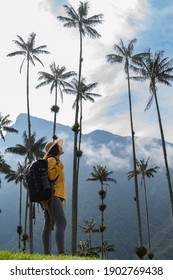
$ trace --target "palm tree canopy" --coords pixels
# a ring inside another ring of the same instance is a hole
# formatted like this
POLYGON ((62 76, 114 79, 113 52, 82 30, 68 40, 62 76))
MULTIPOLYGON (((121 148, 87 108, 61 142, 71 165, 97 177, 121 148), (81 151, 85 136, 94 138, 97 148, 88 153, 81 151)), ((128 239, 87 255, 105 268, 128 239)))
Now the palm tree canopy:
MULTIPOLYGON (((43 137, 36 141, 36 133, 34 132, 31 136, 32 157, 34 160, 34 157, 40 157, 42 158, 44 154, 43 150, 46 144, 46 137, 43 137)), ((26 161, 29 157, 29 153, 28 155, 29 147, 29 141, 28 137, 26 133, 26 131, 24 131, 23 136, 23 145, 21 144, 16 144, 16 146, 14 147, 10 147, 5 150, 5 152, 8 152, 21 155, 22 156, 26 156, 26 161)))
POLYGON ((83 220, 84 224, 83 226, 80 226, 83 232, 87 233, 91 233, 92 232, 95 225, 95 220, 93 219, 89 220, 85 220, 84 221, 83 220))
MULTIPOLYGON (((148 168, 149 156, 148 159, 145 161, 144 159, 140 160, 141 161, 136 160, 137 171, 137 175, 141 174, 144 179, 145 176, 149 178, 154 177, 154 173, 158 173, 157 172, 156 170, 160 168, 157 166, 150 168, 148 168)), ((129 180, 134 177, 134 169, 133 171, 129 171, 128 174, 128 180, 129 180)))
POLYGON ((9 170, 10 170, 10 166, 5 162, 3 155, 2 156, 0 152, 0 173, 8 174, 9 170))
POLYGON ((139 53, 134 55, 134 46, 137 41, 137 39, 132 39, 127 46, 124 43, 122 39, 121 39, 119 43, 120 44, 114 44, 114 49, 115 53, 113 54, 109 54, 105 57, 107 57, 107 61, 111 63, 120 63, 124 62, 124 69, 126 74, 128 70, 129 69, 127 68, 131 66, 131 63, 134 63, 139 60, 139 58, 143 57, 147 54, 145 52, 143 53, 139 53))
MULTIPOLYGON (((71 82, 71 84, 70 88, 66 88, 65 91, 66 93, 71 94, 77 95, 79 91, 79 98, 80 100, 83 99, 86 101, 94 102, 94 98, 97 97, 101 97, 101 95, 99 94, 94 93, 90 92, 97 86, 97 83, 93 83, 86 85, 85 83, 85 79, 83 78, 81 79, 80 86, 78 80, 74 78, 71 82)), ((73 105, 73 108, 75 108, 76 104, 76 99, 73 105)))
POLYGON ((17 166, 17 170, 15 171, 11 169, 10 169, 8 173, 5 177, 6 180, 7 178, 7 182, 9 182, 14 181, 16 185, 17 183, 18 185, 18 183, 23 181, 24 177, 24 175, 25 165, 20 164, 20 162, 18 162, 17 166))
POLYGON ((87 18, 89 9, 89 3, 87 2, 80 2, 80 4, 77 11, 70 5, 64 5, 65 10, 68 16, 68 17, 59 16, 57 17, 60 21, 64 22, 64 27, 68 27, 71 28, 71 27, 78 28, 84 37, 85 36, 87 35, 94 39, 100 37, 100 34, 93 28, 96 24, 101 23, 102 23, 103 14, 94 15, 94 16, 87 18))
POLYGON ((13 40, 13 41, 17 46, 21 50, 13 52, 7 55, 9 57, 20 55, 24 56, 24 58, 22 61, 20 68, 20 74, 22 69, 24 63, 26 59, 30 61, 35 66, 34 60, 35 60, 41 64, 43 65, 42 61, 37 57, 40 54, 49 54, 49 52, 44 49, 48 47, 46 45, 42 45, 38 47, 35 47, 35 39, 36 35, 35 33, 31 33, 29 36, 29 37, 26 42, 25 42, 21 36, 17 35, 18 39, 19 40, 13 40))
POLYGON ((106 166, 98 165, 97 166, 93 166, 93 172, 90 173, 91 177, 86 180, 89 181, 100 181, 101 183, 109 181, 109 182, 113 182, 116 183, 116 180, 110 177, 111 174, 112 176, 113 171, 108 171, 106 170, 106 166))
POLYGON ((9 114, 3 117, 1 113, 0 114, 0 138, 2 138, 5 142, 5 138, 3 132, 3 131, 8 132, 17 133, 19 132, 15 129, 11 127, 8 126, 13 122, 10 120, 9 119, 10 114, 9 116, 9 114))
POLYGON ((42 71, 39 72, 40 77, 37 79, 42 82, 36 86, 36 90, 37 89, 45 85, 47 85, 51 84, 50 91, 51 94, 53 90, 53 89, 57 87, 59 87, 62 101, 63 99, 63 94, 61 88, 63 88, 63 90, 67 87, 71 87, 70 83, 66 81, 69 78, 76 75, 77 74, 73 71, 70 71, 66 72, 66 68, 63 66, 64 67, 60 67, 58 64, 57 67, 54 61, 50 66, 51 73, 49 73, 42 71))
POLYGON ((169 86, 171 86, 171 82, 173 81, 173 74, 172 76, 173 70, 173 57, 171 60, 167 57, 163 57, 164 53, 164 51, 156 51, 153 55, 149 49, 146 56, 137 60, 135 65, 132 67, 133 71, 139 75, 135 77, 130 77, 135 80, 142 81, 149 80, 149 88, 152 95, 150 98, 148 103, 146 109, 149 109, 151 105, 153 98, 153 94, 155 94, 157 89, 156 87, 157 83, 163 84, 169 86))

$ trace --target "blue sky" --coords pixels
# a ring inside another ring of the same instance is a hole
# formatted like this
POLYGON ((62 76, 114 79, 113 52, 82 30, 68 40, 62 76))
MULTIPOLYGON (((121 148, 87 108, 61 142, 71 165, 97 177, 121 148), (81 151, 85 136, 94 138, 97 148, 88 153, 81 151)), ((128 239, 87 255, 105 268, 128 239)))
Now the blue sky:
POLYGON ((146 22, 147 26, 147 30, 143 33, 139 34, 139 37, 144 43, 145 41, 149 43, 148 47, 150 47, 155 50, 156 49, 162 49, 169 53, 171 56, 171 52, 173 48, 173 41, 171 40, 173 35, 173 26, 172 22, 173 6, 173 2, 170 0, 163 1, 159 0, 158 1, 154 0, 150 1, 152 7, 151 12, 152 12, 151 17, 150 17, 148 22, 146 22))
POLYGON ((66 4, 66 1, 62 0, 55 0, 55 1, 59 6, 59 4, 63 5, 66 4))
MULTIPOLYGON (((126 44, 133 38, 137 38, 137 43, 135 47, 136 53, 150 47, 153 51, 162 49, 165 50, 165 56, 172 57, 173 43, 173 26, 172 22, 173 8, 173 2, 170 0, 161 1, 153 0, 90 0, 90 5, 89 16, 100 13, 104 13, 104 21, 102 25, 95 27, 102 36, 99 40, 92 40, 86 37, 84 40, 84 50, 83 75, 87 79, 87 83, 98 82, 98 86, 96 92, 103 96, 96 100, 94 104, 85 102, 84 106, 83 131, 86 133, 98 129, 102 129, 107 130, 115 134, 126 135, 130 135, 129 117, 127 93, 127 82, 123 69, 123 65, 111 65, 106 62, 105 56, 113 51, 113 45, 118 43, 121 37, 126 44)), ((30 100, 31 108, 31 114, 49 120, 53 120, 53 116, 50 109, 54 102, 54 96, 50 95, 49 86, 35 91, 35 87, 38 83, 38 71, 44 71, 49 72, 49 65, 54 61, 61 66, 65 66, 68 71, 72 70, 77 71, 78 67, 79 43, 77 30, 63 28, 62 23, 58 22, 57 15, 65 15, 64 12, 63 4, 70 4, 76 9, 79 4, 78 0, 61 1, 59 0, 34 0, 26 1, 20 0, 10 1, 10 10, 8 1, 1 2, 0 17, 0 25, 5 27, 2 31, 2 36, 0 58, 0 66, 3 77, 1 80, 1 111, 3 115, 9 114, 14 122, 19 113, 26 112, 25 73, 25 67, 20 75, 19 70, 22 57, 11 58, 7 58, 6 55, 11 52, 17 50, 12 40, 17 39, 16 35, 19 35, 26 41, 30 33, 34 31, 37 35, 36 40, 36 46, 46 44, 48 49, 52 54, 40 57, 44 64, 44 68, 37 64, 36 67, 31 68, 30 100)), ((147 83, 132 82, 131 88, 132 92, 134 123, 136 136, 155 137, 160 137, 157 121, 157 117, 154 103, 149 111, 144 112, 145 107, 149 98, 147 83)), ((158 96, 163 122, 166 139, 173 143, 172 133, 173 121, 173 89, 165 87, 158 87, 158 96)), ((67 125, 73 125, 74 121, 74 112, 71 108, 74 101, 74 97, 65 95, 63 105, 59 99, 60 108, 60 112, 58 116, 58 121, 67 125)))

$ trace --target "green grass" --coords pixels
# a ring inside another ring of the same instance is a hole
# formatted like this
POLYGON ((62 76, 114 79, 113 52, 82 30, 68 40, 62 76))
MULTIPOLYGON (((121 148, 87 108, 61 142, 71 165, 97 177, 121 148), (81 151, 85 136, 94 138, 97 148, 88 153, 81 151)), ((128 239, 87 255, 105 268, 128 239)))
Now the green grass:
MULTIPOLYGON (((22 253, 18 253, 20 252, 13 253, 9 251, 0 251, 0 260, 92 260, 88 257, 83 257, 67 255, 62 255, 58 256, 54 255, 49 256, 41 254, 36 254, 22 253)), ((93 260, 94 260, 94 258, 92 259, 93 260)))

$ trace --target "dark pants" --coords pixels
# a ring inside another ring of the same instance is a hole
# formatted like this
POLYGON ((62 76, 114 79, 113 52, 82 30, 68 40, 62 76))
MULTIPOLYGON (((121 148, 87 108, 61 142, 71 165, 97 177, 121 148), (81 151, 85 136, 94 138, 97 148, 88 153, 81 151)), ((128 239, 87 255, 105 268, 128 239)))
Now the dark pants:
POLYGON ((55 225, 55 239, 58 253, 64 253, 64 236, 67 223, 66 220, 63 207, 61 203, 61 201, 59 197, 54 197, 53 196, 52 201, 49 202, 48 206, 48 210, 45 210, 45 219, 42 234, 42 239, 44 251, 44 254, 51 254, 51 240, 52 230, 52 226, 55 225))

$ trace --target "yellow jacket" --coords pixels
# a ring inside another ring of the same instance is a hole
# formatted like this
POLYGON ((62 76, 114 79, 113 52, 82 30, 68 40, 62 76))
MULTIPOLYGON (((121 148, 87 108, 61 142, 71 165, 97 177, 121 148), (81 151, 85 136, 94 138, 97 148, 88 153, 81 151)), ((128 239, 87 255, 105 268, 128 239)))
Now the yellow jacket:
POLYGON ((54 186, 54 196, 60 197, 61 199, 66 200, 65 182, 64 170, 64 166, 62 162, 58 159, 57 161, 57 159, 53 157, 50 157, 47 159, 48 163, 48 176, 50 180, 56 180, 54 186))

